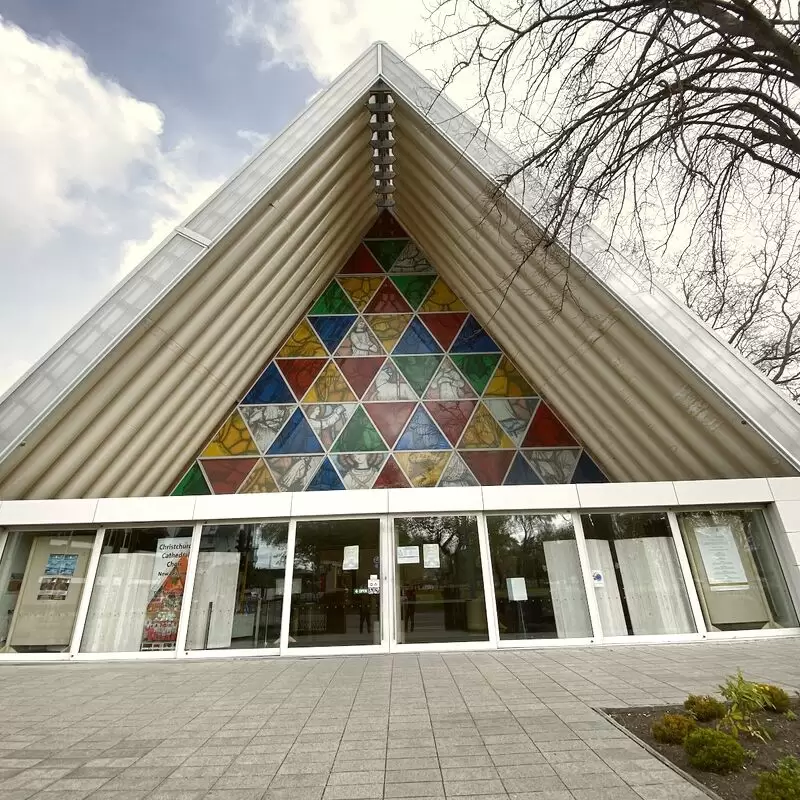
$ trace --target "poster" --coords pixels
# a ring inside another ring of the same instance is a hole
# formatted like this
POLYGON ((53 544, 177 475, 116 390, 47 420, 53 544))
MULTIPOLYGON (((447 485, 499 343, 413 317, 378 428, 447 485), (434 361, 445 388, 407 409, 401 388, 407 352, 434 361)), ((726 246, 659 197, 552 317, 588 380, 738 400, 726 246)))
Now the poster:
POLYGON ((380 581, 377 575, 370 575, 367 586, 367 590, 369 595, 380 593, 380 581))
POLYGON ((185 583, 191 537, 166 537, 158 540, 151 582, 152 596, 147 606, 142 639, 142 649, 172 648, 177 638, 177 631, 185 583))
POLYGON ((36 600, 57 600, 62 601, 66 600, 67 595, 71 581, 71 577, 46 575, 39 579, 39 587, 36 600))
POLYGON ((44 571, 44 575, 57 575, 74 576, 77 566, 78 554, 54 554, 50 553, 44 571))
POLYGON ((601 588, 605 588, 605 582, 603 572, 600 570, 592 570, 591 574, 592 576, 592 583, 596 589, 601 588))
POLYGON ((355 545, 351 546, 344 546, 342 569, 343 571, 352 570, 357 570, 359 567, 359 545, 355 545))
POLYGON ((511 578, 507 578, 507 588, 509 600, 517 602, 526 601, 528 598, 527 590, 525 580, 523 577, 515 577, 511 578))
POLYGON ((419 551, 419 546, 397 546, 397 564, 418 564, 420 560, 419 551))
POLYGON ((736 543, 734 534, 730 526, 724 525, 698 527, 694 530, 701 557, 710 586, 739 583, 748 583, 747 578, 736 543))
POLYGON ((440 569, 440 550, 438 544, 423 544, 423 567, 426 569, 440 569))

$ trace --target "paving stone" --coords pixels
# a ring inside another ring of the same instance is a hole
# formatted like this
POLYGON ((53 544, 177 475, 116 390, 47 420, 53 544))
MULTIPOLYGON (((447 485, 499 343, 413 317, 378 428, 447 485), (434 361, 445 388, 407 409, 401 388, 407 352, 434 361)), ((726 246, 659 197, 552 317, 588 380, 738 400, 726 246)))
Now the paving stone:
POLYGON ((383 797, 388 798, 403 798, 444 797, 444 788, 442 782, 412 782, 406 783, 385 784, 383 797))

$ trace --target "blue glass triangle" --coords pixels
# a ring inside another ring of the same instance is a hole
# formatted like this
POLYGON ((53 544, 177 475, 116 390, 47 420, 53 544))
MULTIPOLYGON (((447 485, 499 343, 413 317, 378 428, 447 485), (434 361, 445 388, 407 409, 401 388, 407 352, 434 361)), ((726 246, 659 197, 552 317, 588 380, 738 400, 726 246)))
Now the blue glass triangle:
POLYGON ((603 483, 608 482, 608 479, 587 453, 584 451, 581 455, 577 463, 571 482, 574 483, 603 483))
POLYGON ((333 353, 339 345, 341 341, 356 319, 354 315, 346 316, 312 316, 308 318, 315 331, 329 352, 333 353))
POLYGON ((441 348, 427 329, 419 319, 415 317, 393 350, 393 354, 412 355, 421 355, 438 353, 442 352, 441 348))
POLYGON ((243 405, 255 405, 289 403, 295 403, 294 398, 283 378, 279 372, 274 362, 271 362, 250 390, 242 402, 243 405))
POLYGON ((415 411, 408 423, 405 430, 395 445, 395 450, 411 450, 415 451, 430 450, 441 450, 450 449, 450 445, 433 421, 424 408, 420 404, 415 411))
POLYGON ((328 458, 325 458, 322 464, 316 474, 307 488, 308 491, 341 490, 345 489, 341 479, 328 458))
POLYGON ((458 353, 489 353, 500 352, 500 349, 494 341, 479 324, 473 316, 469 315, 451 348, 451 352, 458 353))
POLYGON ((313 453, 320 453, 324 451, 321 445, 300 409, 296 409, 292 416, 282 429, 268 451, 268 455, 289 455, 313 453))
POLYGON ((542 480, 535 472, 530 465, 519 452, 517 454, 504 482, 504 485, 535 485, 542 484, 542 480))

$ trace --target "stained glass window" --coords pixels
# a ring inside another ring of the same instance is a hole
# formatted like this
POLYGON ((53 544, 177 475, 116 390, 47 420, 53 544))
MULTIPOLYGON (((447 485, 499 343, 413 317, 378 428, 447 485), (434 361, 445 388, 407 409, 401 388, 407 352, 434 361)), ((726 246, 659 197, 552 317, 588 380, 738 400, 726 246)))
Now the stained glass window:
POLYGON ((227 420, 210 422, 211 437, 185 473, 176 478, 175 495, 347 489, 492 485, 523 485, 606 481, 603 471, 487 331, 390 213, 384 211, 335 277, 323 289, 264 366, 227 420))

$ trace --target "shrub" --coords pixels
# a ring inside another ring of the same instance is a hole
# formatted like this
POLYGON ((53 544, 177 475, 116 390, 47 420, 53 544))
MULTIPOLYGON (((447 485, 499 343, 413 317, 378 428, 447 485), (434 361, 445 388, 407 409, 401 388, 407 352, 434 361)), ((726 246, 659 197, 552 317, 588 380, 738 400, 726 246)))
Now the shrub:
POLYGON ((764 709, 768 700, 767 695, 760 684, 745 680, 740 669, 734 677, 729 677, 724 684, 720 686, 720 692, 731 705, 718 726, 729 731, 735 738, 743 731, 766 742, 770 735, 758 722, 755 717, 756 713, 764 709))
POLYGON ((713 697, 706 695, 701 696, 695 695, 690 695, 683 705, 698 721, 705 722, 724 717, 727 709, 725 705, 713 697))
POLYGON ((764 707, 769 710, 780 713, 786 713, 790 708, 790 698, 786 691, 777 686, 768 684, 759 684, 760 687, 765 696, 766 701, 764 707))
POLYGON ((754 791, 754 797, 758 800, 800 800, 800 761, 790 755, 778 761, 774 770, 760 773, 758 784, 754 791))
POLYGON ((689 733, 684 742, 684 746, 692 766, 705 771, 720 773, 726 773, 741 770, 745 759, 745 750, 736 739, 718 730, 700 728, 689 733))
POLYGON ((681 714, 672 714, 666 713, 651 726, 651 732, 656 741, 669 744, 681 744, 689 733, 695 728, 695 722, 693 718, 687 715, 681 714))

